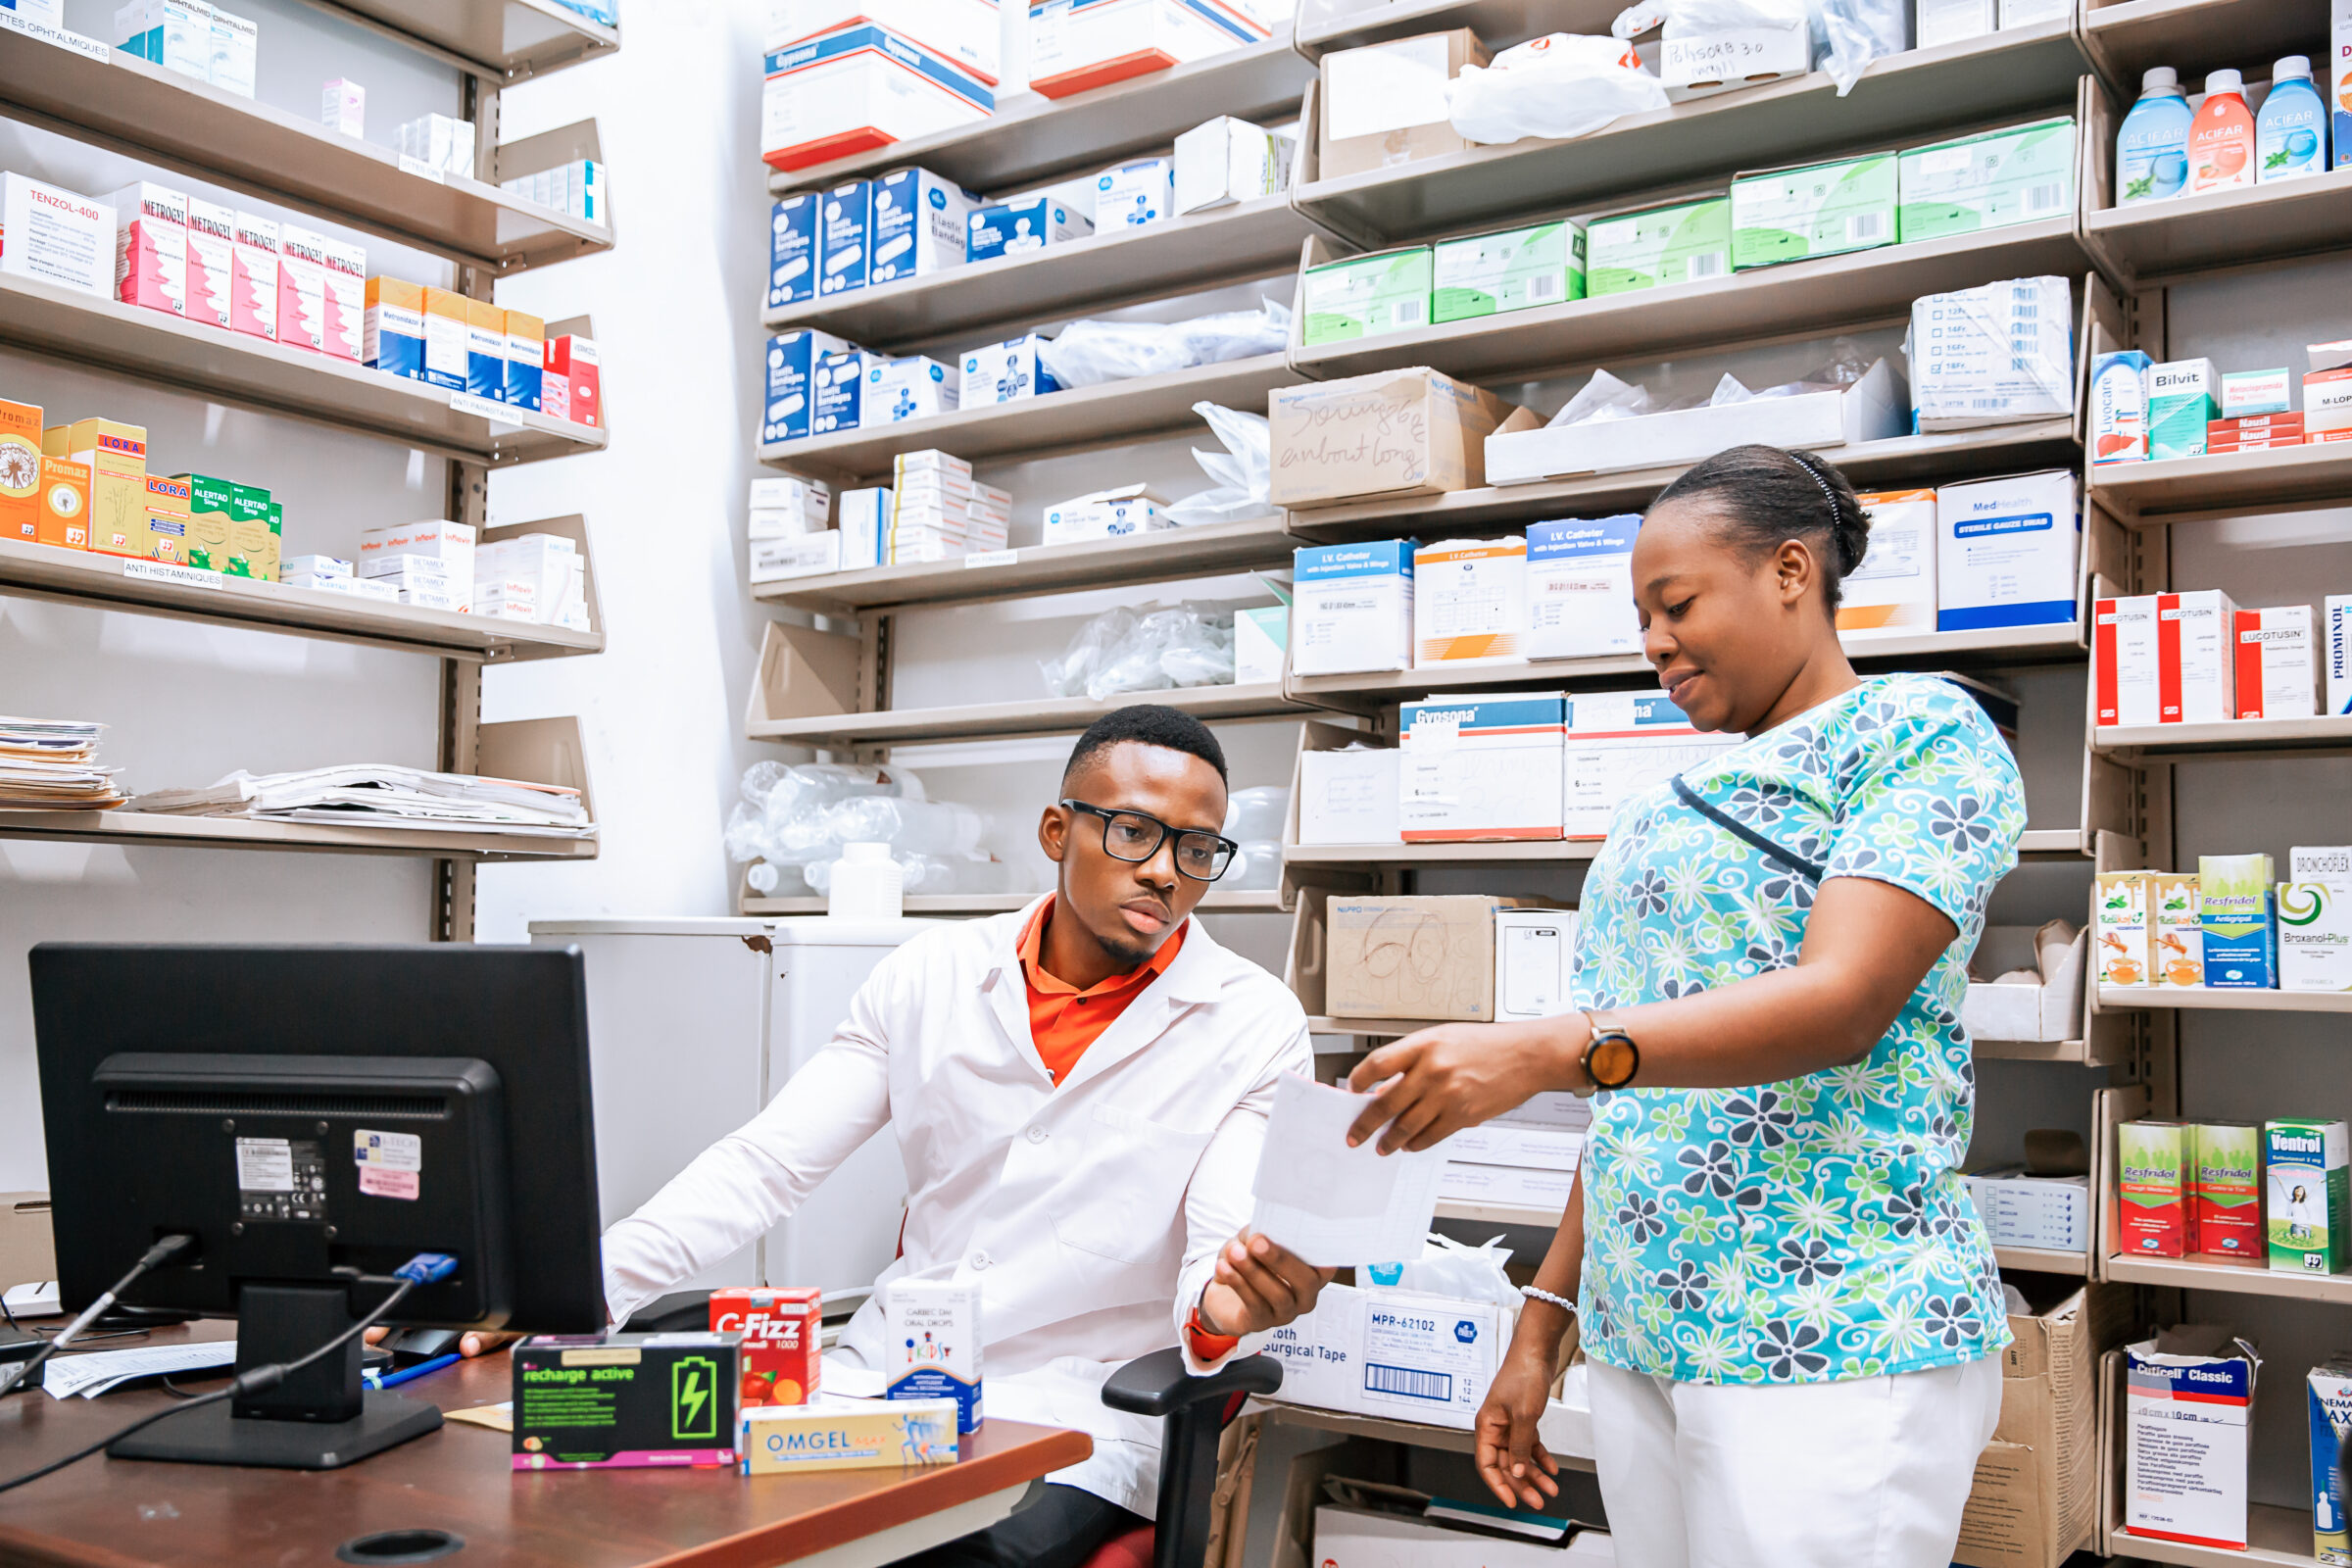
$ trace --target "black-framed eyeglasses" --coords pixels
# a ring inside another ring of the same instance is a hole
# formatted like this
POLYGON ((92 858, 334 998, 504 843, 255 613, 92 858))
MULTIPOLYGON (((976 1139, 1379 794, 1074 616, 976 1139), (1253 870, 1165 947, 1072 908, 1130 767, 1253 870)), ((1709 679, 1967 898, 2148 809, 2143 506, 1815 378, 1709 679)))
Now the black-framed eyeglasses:
POLYGON ((1179 873, 1196 880, 1212 883, 1224 874, 1239 847, 1236 842, 1203 830, 1182 830, 1140 811, 1107 809, 1074 799, 1064 799, 1059 803, 1064 808, 1102 819, 1104 851, 1115 858, 1134 863, 1150 861, 1172 833, 1176 840, 1174 862, 1179 873))

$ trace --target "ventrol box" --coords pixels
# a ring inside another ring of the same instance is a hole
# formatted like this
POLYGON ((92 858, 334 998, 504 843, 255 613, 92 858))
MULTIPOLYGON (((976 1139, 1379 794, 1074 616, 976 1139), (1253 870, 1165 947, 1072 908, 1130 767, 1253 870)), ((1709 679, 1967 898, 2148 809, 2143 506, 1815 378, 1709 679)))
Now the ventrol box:
POLYGON ((513 1470, 734 1466, 739 1348, 737 1335, 713 1333, 608 1334, 529 1337, 513 1350, 513 1470))
POLYGON ((2352 1238, 2347 1235, 2348 1126, 2342 1121, 2290 1118, 2265 1123, 2266 1217, 2270 1268, 2297 1273, 2331 1274, 2344 1270, 2352 1238))
POLYGON ((983 1419, 981 1368, 981 1291, 977 1284, 899 1279, 882 1287, 885 1324, 886 1398, 893 1400, 954 1399, 958 1410, 957 1431, 976 1432, 983 1419))

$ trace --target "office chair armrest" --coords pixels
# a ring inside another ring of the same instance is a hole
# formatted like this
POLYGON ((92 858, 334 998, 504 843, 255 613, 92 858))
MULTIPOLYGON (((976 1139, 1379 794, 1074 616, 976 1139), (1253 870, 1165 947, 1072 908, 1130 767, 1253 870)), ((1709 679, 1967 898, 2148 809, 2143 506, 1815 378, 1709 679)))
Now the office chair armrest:
POLYGON ((1181 1349, 1171 1347, 1129 1361, 1112 1374, 1102 1393, 1102 1402, 1112 1408, 1149 1417, 1165 1417, 1205 1401, 1221 1400, 1237 1394, 1263 1395, 1274 1393, 1281 1386, 1283 1371, 1280 1361, 1262 1354, 1236 1358, 1211 1375, 1196 1376, 1187 1369, 1181 1349))

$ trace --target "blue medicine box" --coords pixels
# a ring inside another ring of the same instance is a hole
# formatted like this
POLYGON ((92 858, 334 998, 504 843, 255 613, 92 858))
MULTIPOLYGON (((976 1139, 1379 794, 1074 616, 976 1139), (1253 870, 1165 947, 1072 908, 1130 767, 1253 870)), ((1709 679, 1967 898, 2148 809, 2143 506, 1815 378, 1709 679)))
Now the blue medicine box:
POLYGON ((815 297, 819 245, 818 225, 820 197, 814 192, 802 192, 774 202, 771 213, 771 246, 770 272, 765 303, 770 308, 807 302, 815 297))
POLYGON ((760 438, 764 442, 798 439, 811 434, 815 402, 814 372, 820 356, 856 351, 843 340, 823 332, 800 328, 773 335, 768 340, 766 389, 760 438))
POLYGON ((827 296, 867 286, 870 261, 870 220, 873 181, 857 179, 822 193, 819 228, 818 294, 827 296))

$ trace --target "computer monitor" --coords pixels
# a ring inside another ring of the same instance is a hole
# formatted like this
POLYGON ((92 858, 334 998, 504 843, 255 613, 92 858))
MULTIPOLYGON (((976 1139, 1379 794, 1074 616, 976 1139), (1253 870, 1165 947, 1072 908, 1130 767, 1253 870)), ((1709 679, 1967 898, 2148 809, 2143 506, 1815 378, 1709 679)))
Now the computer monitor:
MULTIPOLYGON (((587 1334, 605 1327, 583 962, 578 950, 485 946, 224 946, 47 943, 30 950, 33 1009, 61 1296, 69 1311, 89 1303, 164 1236, 195 1237, 193 1252, 143 1277, 126 1300, 239 1318, 237 1368, 298 1360, 382 1303, 390 1287, 373 1284, 422 1251, 454 1256, 454 1273, 411 1291, 385 1321, 400 1325, 587 1334)), ((330 1469, 439 1427, 438 1408, 363 1387, 357 1340, 268 1392, 168 1417, 109 1449, 119 1457, 330 1469)))

